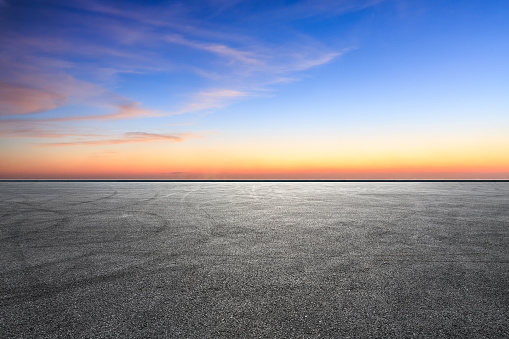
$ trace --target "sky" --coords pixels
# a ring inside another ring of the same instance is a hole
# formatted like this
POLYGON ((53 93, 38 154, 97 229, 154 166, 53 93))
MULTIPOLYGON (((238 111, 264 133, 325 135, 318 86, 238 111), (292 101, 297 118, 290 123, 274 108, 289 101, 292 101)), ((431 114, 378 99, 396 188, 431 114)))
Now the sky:
POLYGON ((177 1, 21 0, 0 0, 0 179, 509 179, 509 0, 303 0, 299 1, 203 0, 177 1))

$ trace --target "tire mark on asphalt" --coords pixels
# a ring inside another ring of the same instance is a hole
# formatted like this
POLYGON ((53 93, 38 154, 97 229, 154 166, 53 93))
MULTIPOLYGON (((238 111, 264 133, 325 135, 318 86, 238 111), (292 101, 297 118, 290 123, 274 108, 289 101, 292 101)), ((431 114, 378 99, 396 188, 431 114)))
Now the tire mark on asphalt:
MULTIPOLYGON (((93 215, 99 213, 116 212, 138 206, 155 200, 159 197, 160 193, 156 192, 153 196, 143 200, 136 200, 133 202, 125 203, 122 205, 109 208, 95 209, 91 211, 85 211, 81 212, 71 211, 68 213, 72 213, 72 217, 88 216, 93 215)), ((93 205, 91 206, 95 208, 97 206, 93 205)))
MULTIPOLYGON (((93 227, 85 230, 86 231, 80 230, 82 237, 71 239, 60 239, 59 243, 54 246, 73 246, 96 245, 121 242, 127 244, 143 241, 153 237, 165 229, 164 219, 157 215, 143 211, 134 210, 124 217, 118 213, 110 215, 116 219, 121 218, 130 218, 135 221, 134 224, 129 224, 127 230, 121 230, 122 227, 116 227, 112 229, 105 228, 103 233, 101 239, 97 239, 97 227, 93 227), (142 215, 150 215, 155 217, 160 220, 156 226, 152 226, 148 229, 144 227, 148 223, 139 216, 142 215)), ((110 211, 102 211, 93 214, 107 214, 110 211)), ((87 214, 83 216, 88 216, 92 214, 87 214)))
POLYGON ((118 194, 118 190, 114 190, 114 192, 107 196, 102 197, 95 199, 86 201, 82 201, 74 203, 70 203, 67 205, 71 206, 74 206, 84 204, 92 203, 97 202, 103 200, 107 200, 114 197, 118 194))
MULTIPOLYGON (((120 256, 125 257, 140 258, 152 261, 155 261, 157 257, 162 256, 157 254, 152 250, 137 251, 137 252, 121 250, 88 250, 87 252, 82 254, 71 256, 57 260, 55 260, 38 264, 31 264, 27 267, 16 268, 4 271, 0 273, 1 278, 10 276, 16 274, 30 273, 32 271, 40 271, 64 264, 76 262, 85 259, 92 258, 95 256, 120 256)), ((39 248, 38 246, 33 248, 39 248)))
POLYGON ((72 290, 88 287, 102 283, 106 283, 132 278, 132 273, 127 270, 123 270, 109 274, 99 275, 92 277, 68 282, 61 284, 38 283, 31 286, 30 289, 24 288, 15 288, 4 291, 0 297, 0 306, 4 307, 14 305, 20 303, 24 303, 28 301, 32 302, 42 298, 52 298, 56 295, 62 293, 72 290))
MULTIPOLYGON (((14 305, 21 303, 32 302, 45 298, 53 298, 57 295, 66 292, 84 288, 89 288, 95 285, 119 281, 140 280, 136 277, 146 277, 148 273, 157 271, 161 268, 153 268, 152 265, 157 264, 166 263, 168 259, 177 257, 179 254, 164 254, 150 257, 142 263, 137 262, 126 266, 124 268, 105 274, 100 274, 90 277, 75 279, 61 283, 47 283, 39 281, 35 284, 32 284, 28 287, 18 287, 3 289, 0 295, 0 307, 4 307, 14 305)), ((84 258, 93 256, 102 252, 98 252, 83 256, 84 258)), ((163 268, 167 271, 167 267, 163 268)))
POLYGON ((60 260, 56 260, 39 264, 30 264, 25 267, 8 270, 3 271, 0 277, 7 276, 14 274, 26 273, 30 273, 33 271, 49 268, 70 262, 71 261, 75 261, 93 256, 97 253, 95 251, 91 251, 91 252, 80 255, 65 258, 60 260))
MULTIPOLYGON (((30 235, 42 233, 49 230, 58 228, 70 222, 70 218, 62 212, 54 210, 35 208, 24 211, 21 211, 15 214, 12 214, 13 216, 30 214, 36 212, 45 212, 54 213, 58 215, 58 217, 53 219, 48 219, 48 221, 56 221, 54 224, 32 230, 26 231, 21 231, 20 228, 22 227, 10 227, 11 230, 14 229, 16 234, 1 238, 0 242, 7 241, 24 237, 25 238, 30 235)), ((25 224, 26 220, 22 219, 23 220, 16 221, 13 226, 17 225, 22 226, 25 224)))
MULTIPOLYGON (((31 271, 38 270, 100 255, 110 255, 114 254, 148 259, 146 263, 161 263, 166 262, 170 259, 175 259, 184 257, 213 258, 231 258, 263 260, 268 259, 293 260, 317 260, 336 259, 349 260, 370 259, 375 262, 388 261, 436 262, 457 263, 471 262, 490 263, 509 263, 509 260, 499 259, 486 259, 464 258, 467 257, 477 257, 490 256, 490 253, 450 253, 445 255, 435 256, 429 256, 425 254, 382 254, 384 255, 360 254, 324 255, 279 255, 253 254, 203 253, 196 253, 189 250, 184 250, 179 253, 165 254, 156 254, 148 251, 137 253, 117 251, 102 251, 98 250, 79 255, 63 259, 22 268, 4 271, 2 275, 7 275, 15 273, 28 273, 31 271)), ((134 264, 128 267, 135 266, 140 264, 134 264)))
MULTIPOLYGON (((113 212, 112 215, 117 214, 119 210, 128 209, 136 214, 131 216, 136 220, 137 225, 132 225, 131 228, 145 224, 145 220, 140 220, 140 213, 152 216, 160 220, 160 226, 156 227, 154 232, 148 232, 143 236, 138 236, 131 240, 126 240, 121 237, 116 237, 120 239, 107 239, 104 241, 85 241, 56 243, 53 247, 57 247, 71 245, 87 245, 123 241, 128 243, 145 240, 164 230, 168 225, 167 220, 163 217, 154 213, 132 210, 133 207, 139 206, 155 200, 159 197, 160 193, 156 192, 153 196, 143 200, 137 200, 132 203, 126 203, 122 205, 107 209, 95 210, 89 212, 85 211, 78 213, 71 211, 66 213, 62 211, 34 207, 33 203, 29 202, 27 197, 19 195, 26 201, 17 203, 26 206, 25 210, 19 211, 13 215, 23 215, 27 213, 47 212, 57 214, 59 217, 53 224, 33 230, 22 232, 19 231, 25 223, 31 221, 24 220, 20 220, 15 223, 16 233, 9 236, 1 238, 0 242, 4 242, 19 241, 19 239, 31 240, 37 234, 43 234, 49 231, 58 229, 65 225, 70 223, 72 218, 91 216, 113 212)), ((85 205, 91 202, 103 200, 114 197, 119 192, 116 191, 107 197, 79 203, 85 205)), ((64 209, 66 204, 62 204, 62 209, 64 209)), ((39 236, 37 240, 42 241, 39 236)), ((68 206, 77 204, 67 204, 68 206)), ((52 221, 51 218, 46 221, 52 221)))
POLYGON ((188 213, 184 213, 184 217, 189 220, 188 224, 193 226, 196 231, 201 234, 203 238, 194 244, 204 244, 210 242, 210 241, 214 234, 214 230, 216 226, 213 222, 215 221, 213 217, 209 214, 202 208, 195 203, 191 203, 188 201, 188 197, 193 195, 202 190, 203 190, 203 185, 199 185, 196 189, 190 191, 188 190, 183 196, 180 201, 180 209, 185 209, 187 212, 189 208, 195 212, 196 212, 193 216, 188 213), (200 226, 205 224, 198 222, 198 218, 205 219, 206 223, 205 229, 200 226), (203 214, 205 214, 206 218, 203 218, 203 214))

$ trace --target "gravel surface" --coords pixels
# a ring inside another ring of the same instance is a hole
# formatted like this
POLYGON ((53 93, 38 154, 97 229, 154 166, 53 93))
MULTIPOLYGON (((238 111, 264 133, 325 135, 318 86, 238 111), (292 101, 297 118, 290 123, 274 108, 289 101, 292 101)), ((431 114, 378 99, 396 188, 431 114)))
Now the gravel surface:
POLYGON ((509 338, 509 183, 408 183, 261 183, 218 183, 2 182, 0 188, 0 337, 88 337, 255 338, 405 338, 414 337, 509 338))

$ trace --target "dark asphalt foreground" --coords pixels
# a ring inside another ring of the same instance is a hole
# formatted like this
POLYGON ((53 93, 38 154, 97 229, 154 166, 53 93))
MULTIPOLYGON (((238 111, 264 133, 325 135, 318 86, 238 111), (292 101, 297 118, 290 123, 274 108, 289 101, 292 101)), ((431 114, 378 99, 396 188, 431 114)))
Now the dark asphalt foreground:
POLYGON ((509 338, 509 183, 136 183, 2 182, 0 186, 1 283, 0 288, 0 337, 62 337, 281 338, 414 337, 509 338))

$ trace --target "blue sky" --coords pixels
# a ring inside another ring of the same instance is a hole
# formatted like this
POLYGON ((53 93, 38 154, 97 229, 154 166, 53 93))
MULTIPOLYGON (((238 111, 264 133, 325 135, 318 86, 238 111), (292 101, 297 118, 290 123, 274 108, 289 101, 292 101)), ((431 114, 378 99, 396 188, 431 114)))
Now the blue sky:
POLYGON ((447 176, 504 177, 508 174, 509 159, 504 150, 509 144, 509 66, 509 20, 508 1, 435 1, 377 0, 253 1, 231 0, 185 1, 25 1, 1 0, 0 11, 0 151, 6 161, 0 171, 4 177, 88 176, 84 173, 62 165, 70 156, 93 176, 127 175, 114 163, 143 154, 164 158, 169 153, 174 162, 155 161, 135 175, 142 176, 185 171, 191 178, 212 175, 251 177, 262 170, 264 178, 275 173, 319 178, 328 175, 355 177, 355 170, 378 176, 426 177, 447 176), (32 170, 44 158, 55 159, 41 172, 32 170), (231 158, 232 168, 220 165, 231 158), (216 154, 216 158, 204 158, 202 154, 216 154), (100 165, 90 159, 100 155, 100 165))

